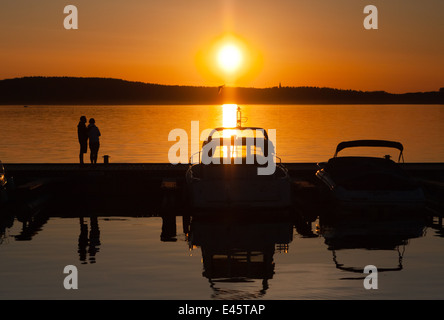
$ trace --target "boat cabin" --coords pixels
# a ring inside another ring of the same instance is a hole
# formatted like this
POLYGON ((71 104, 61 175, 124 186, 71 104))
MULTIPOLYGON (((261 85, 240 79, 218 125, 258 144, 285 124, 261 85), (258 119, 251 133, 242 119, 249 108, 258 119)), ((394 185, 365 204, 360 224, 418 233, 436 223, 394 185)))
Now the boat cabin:
POLYGON ((199 152, 200 160, 203 164, 240 164, 265 165, 269 160, 269 156, 274 159, 274 146, 269 139, 265 129, 257 127, 235 127, 231 128, 223 127, 212 129, 207 139, 203 144, 201 152, 199 152))

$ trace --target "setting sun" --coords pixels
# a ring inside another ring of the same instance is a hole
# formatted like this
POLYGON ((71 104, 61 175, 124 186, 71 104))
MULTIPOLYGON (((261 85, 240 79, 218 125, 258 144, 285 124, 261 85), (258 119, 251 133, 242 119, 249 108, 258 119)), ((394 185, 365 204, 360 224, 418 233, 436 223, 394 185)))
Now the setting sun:
POLYGON ((196 64, 199 70, 206 80, 218 84, 223 83, 229 86, 235 85, 239 82, 252 80, 257 76, 261 69, 262 63, 262 58, 258 49, 249 41, 238 35, 231 33, 225 33, 208 40, 209 41, 202 45, 196 56, 196 64))
POLYGON ((218 54, 218 61, 219 65, 224 71, 229 72, 235 72, 239 67, 242 61, 242 54, 239 48, 236 46, 232 44, 227 44, 221 48, 218 54))

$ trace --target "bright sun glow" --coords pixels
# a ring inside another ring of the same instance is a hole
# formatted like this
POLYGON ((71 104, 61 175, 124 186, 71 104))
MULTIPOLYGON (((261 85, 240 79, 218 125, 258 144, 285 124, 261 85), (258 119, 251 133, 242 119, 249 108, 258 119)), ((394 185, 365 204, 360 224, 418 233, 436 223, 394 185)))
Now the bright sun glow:
POLYGON ((235 71, 240 67, 242 60, 242 54, 240 49, 236 46, 232 44, 226 44, 219 50, 218 55, 218 62, 220 67, 225 71, 230 73, 235 71))
MULTIPOLYGON (((195 60, 198 70, 205 79, 218 86, 222 84, 229 86, 238 86, 242 83, 246 83, 255 79, 261 71, 263 61, 260 51, 250 41, 238 35, 226 32, 203 43, 196 53, 195 60)), ((234 99, 224 99, 227 102, 236 100, 234 99)))

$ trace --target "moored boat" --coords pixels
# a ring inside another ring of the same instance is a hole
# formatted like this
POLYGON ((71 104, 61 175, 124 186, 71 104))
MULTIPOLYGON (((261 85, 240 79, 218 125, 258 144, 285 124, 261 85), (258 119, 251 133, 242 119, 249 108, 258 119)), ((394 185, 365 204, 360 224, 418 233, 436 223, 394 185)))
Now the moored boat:
POLYGON ((241 207, 264 208, 288 208, 291 204, 291 184, 288 171, 275 154, 275 148, 265 129, 258 127, 242 127, 238 121, 238 127, 221 127, 213 129, 204 143, 201 151, 190 158, 190 166, 186 174, 186 180, 190 193, 191 203, 194 208, 224 208, 241 207), (198 162, 193 164, 194 156, 198 156, 198 162))
POLYGON ((424 192, 420 184, 403 170, 399 163, 404 162, 403 151, 403 146, 400 142, 381 140, 355 140, 353 141, 345 141, 338 144, 334 156, 326 162, 318 164, 319 170, 315 173, 326 189, 330 198, 343 204, 352 204, 391 205, 423 206, 425 203, 425 197, 424 192), (354 147, 378 147, 393 148, 399 151, 398 161, 394 162, 388 154, 383 157, 357 156, 338 156, 338 153, 344 149, 354 147))

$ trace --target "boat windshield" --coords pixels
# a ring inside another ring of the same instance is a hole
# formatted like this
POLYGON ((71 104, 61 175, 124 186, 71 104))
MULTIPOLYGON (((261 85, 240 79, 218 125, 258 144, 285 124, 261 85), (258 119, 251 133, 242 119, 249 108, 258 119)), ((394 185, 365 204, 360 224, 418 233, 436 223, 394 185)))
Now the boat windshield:
POLYGON ((225 145, 221 144, 215 148, 214 152, 212 155, 213 158, 240 158, 257 157, 265 157, 264 149, 264 145, 244 144, 225 145))
MULTIPOLYGON (((274 146, 272 142, 268 140, 268 136, 265 129, 257 127, 221 127, 212 130, 207 139, 202 145, 202 150, 199 154, 199 161, 207 164, 207 162, 216 163, 232 163, 255 164, 266 164, 269 153, 274 155, 274 146)), ((190 163, 194 163, 196 159, 193 154, 190 159, 190 163)))
POLYGON ((237 127, 233 128, 217 128, 212 131, 209 136, 212 139, 232 137, 233 136, 239 138, 258 138, 267 139, 268 137, 266 131, 262 128, 252 127, 248 127, 240 128, 237 127))
POLYGON ((202 152, 199 152, 201 161, 205 164, 213 163, 255 164, 265 164, 267 161, 269 153, 274 154, 274 146, 268 139, 251 137, 238 137, 234 135, 230 137, 214 138, 203 143, 202 152))

